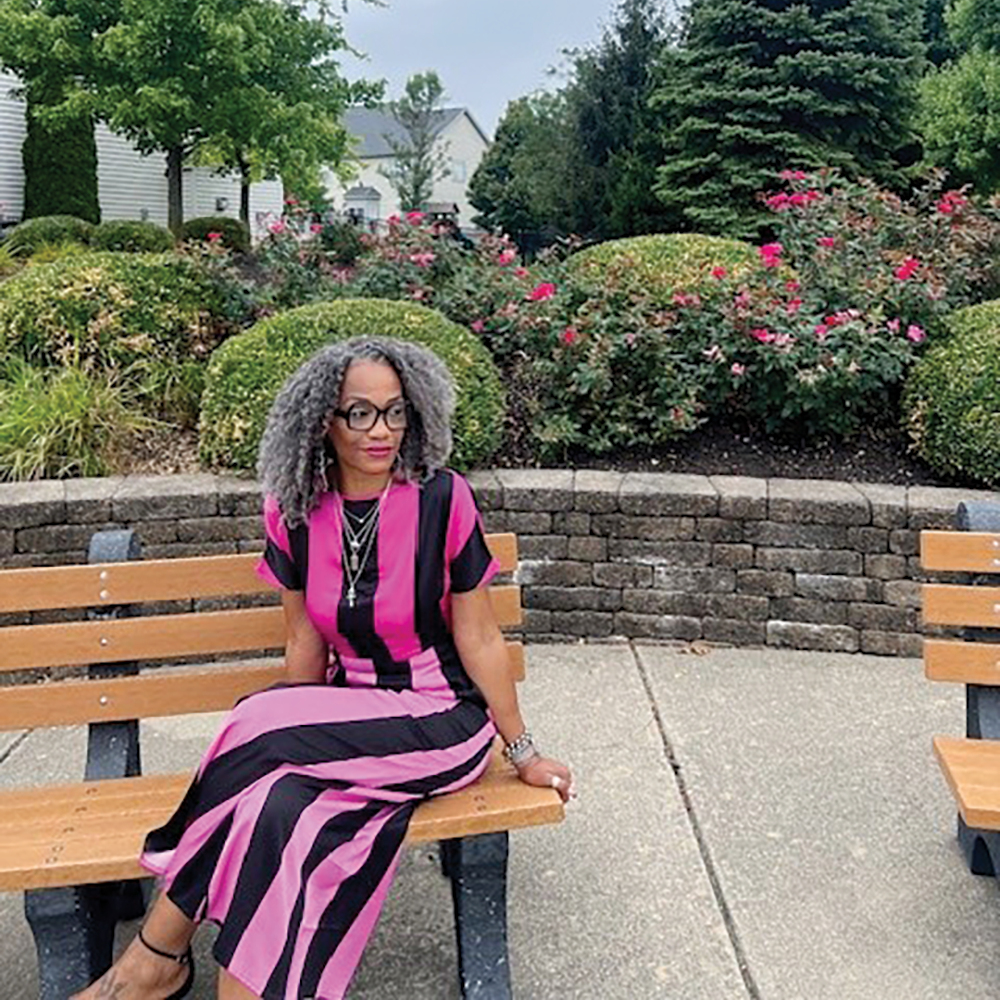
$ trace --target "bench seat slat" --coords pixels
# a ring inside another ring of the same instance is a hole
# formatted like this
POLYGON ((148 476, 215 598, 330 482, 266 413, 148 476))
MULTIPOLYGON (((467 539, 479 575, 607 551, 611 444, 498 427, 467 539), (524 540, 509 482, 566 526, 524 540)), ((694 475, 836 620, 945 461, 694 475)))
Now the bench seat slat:
POLYGON ((937 736, 934 740, 934 750, 961 814, 967 824, 974 829, 1000 830, 1000 741, 937 736))
MULTIPOLYGON (((284 613, 279 606, 259 608, 174 614, 91 622, 73 622, 41 625, 9 626, 3 629, 0 647, 0 671, 160 659, 206 654, 283 648, 285 640, 284 613)), ((521 625, 520 587, 514 585, 496 585, 488 588, 494 611, 501 628, 521 625)))
MULTIPOLYGON (((0 731, 29 728, 160 717, 229 710, 241 696, 281 681, 284 677, 283 659, 251 659, 238 664, 220 663, 194 668, 162 668, 144 671, 136 676, 89 680, 75 680, 5 688, 0 703, 0 731)), ((506 642, 512 674, 516 682, 524 680, 524 649, 519 641, 506 642)))
POLYGON ((1000 573, 1000 534, 981 532, 963 532, 943 530, 923 530, 920 536, 921 565, 926 570, 983 573, 1000 573))
MULTIPOLYGON (((190 775, 166 775, 104 781, 97 783, 0 793, 0 891, 80 884, 146 875, 136 860, 145 833, 168 818, 188 786, 190 775)), ((415 843, 560 822, 565 810, 555 790, 531 787, 520 782, 512 768, 496 755, 488 773, 474 785, 419 805, 410 826, 406 842, 415 843)))
POLYGON ((1000 628, 1000 587, 951 585, 945 584, 923 584, 922 589, 923 624, 1000 628))
POLYGON ((1000 644, 968 642, 959 640, 924 639, 925 676, 930 680, 985 685, 1000 685, 1000 644))
MULTIPOLYGON (((273 589, 254 572, 260 553, 234 555, 8 570, 0 572, 0 613, 66 608, 95 607, 160 601, 266 593, 273 589)), ((486 535, 487 544, 500 563, 502 572, 512 572, 517 565, 517 540, 512 532, 486 535)))

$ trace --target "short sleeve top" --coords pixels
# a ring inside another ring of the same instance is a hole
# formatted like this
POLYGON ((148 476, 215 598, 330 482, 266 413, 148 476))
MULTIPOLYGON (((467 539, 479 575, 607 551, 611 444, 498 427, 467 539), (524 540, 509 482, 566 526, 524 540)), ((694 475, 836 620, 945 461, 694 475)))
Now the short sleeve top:
MULTIPOLYGON (((476 697, 475 688, 461 664, 451 634, 451 595, 486 586, 500 568, 485 542, 482 521, 469 482, 453 470, 441 470, 425 482, 394 482, 384 498, 372 544, 350 595, 350 575, 344 565, 345 538, 340 497, 334 493, 325 493, 305 525, 289 531, 274 496, 264 497, 265 552, 257 572, 274 587, 304 591, 307 614, 331 649, 330 683, 437 691, 463 697, 476 697)), ((346 512, 362 518, 379 499, 343 501, 346 512)))

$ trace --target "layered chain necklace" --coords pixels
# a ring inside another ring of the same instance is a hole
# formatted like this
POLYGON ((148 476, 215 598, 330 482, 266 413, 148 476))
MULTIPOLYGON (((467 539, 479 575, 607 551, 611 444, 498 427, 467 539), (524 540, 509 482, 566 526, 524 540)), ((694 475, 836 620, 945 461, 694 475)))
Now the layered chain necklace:
POLYGON ((362 515, 358 516, 348 511, 341 496, 338 505, 341 516, 344 537, 347 543, 342 552, 342 558, 345 577, 348 585, 347 598, 349 607, 354 608, 357 594, 357 584, 363 574, 377 536, 381 509, 392 483, 391 476, 384 489, 373 506, 362 515))

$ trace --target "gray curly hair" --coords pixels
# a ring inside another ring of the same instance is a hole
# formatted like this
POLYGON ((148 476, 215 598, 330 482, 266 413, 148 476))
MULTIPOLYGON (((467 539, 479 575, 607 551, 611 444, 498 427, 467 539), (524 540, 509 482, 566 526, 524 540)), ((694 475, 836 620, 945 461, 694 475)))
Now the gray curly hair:
POLYGON ((427 348, 394 338, 366 337, 341 342, 322 348, 301 365, 285 382, 271 406, 260 446, 257 469, 262 492, 275 496, 289 529, 303 523, 319 503, 320 496, 326 489, 326 466, 336 458, 325 444, 327 428, 338 405, 344 376, 350 364, 357 360, 385 361, 395 370, 411 408, 411 417, 400 446, 396 475, 409 481, 431 475, 445 464, 452 448, 451 420, 456 403, 453 381, 444 363, 427 348))

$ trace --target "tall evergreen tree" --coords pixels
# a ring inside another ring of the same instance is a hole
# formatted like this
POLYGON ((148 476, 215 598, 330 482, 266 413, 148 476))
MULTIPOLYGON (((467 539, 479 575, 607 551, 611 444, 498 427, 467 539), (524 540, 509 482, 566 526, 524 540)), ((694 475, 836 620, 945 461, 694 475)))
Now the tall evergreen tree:
POLYGON ((566 89, 568 156, 570 170, 568 175, 569 229, 599 239, 661 230, 665 224, 663 208, 653 192, 656 168, 661 160, 661 138, 650 100, 656 88, 658 67, 671 34, 662 0, 620 0, 612 22, 597 45, 576 55, 571 83, 566 89))
POLYGON ((922 5, 900 0, 693 0, 687 11, 676 69, 655 96, 668 130, 666 161, 659 171, 657 190, 667 209, 676 212, 691 229, 753 236, 765 220, 754 193, 771 185, 780 169, 838 166, 851 176, 870 176, 883 183, 901 183, 901 160, 912 141, 911 125, 922 63, 922 5))
POLYGON ((468 190, 469 201, 478 212, 473 221, 484 228, 508 234, 524 253, 530 254, 552 238, 568 233, 566 191, 566 119, 564 99, 562 93, 535 95, 511 101, 499 124, 493 141, 470 180, 468 190))

